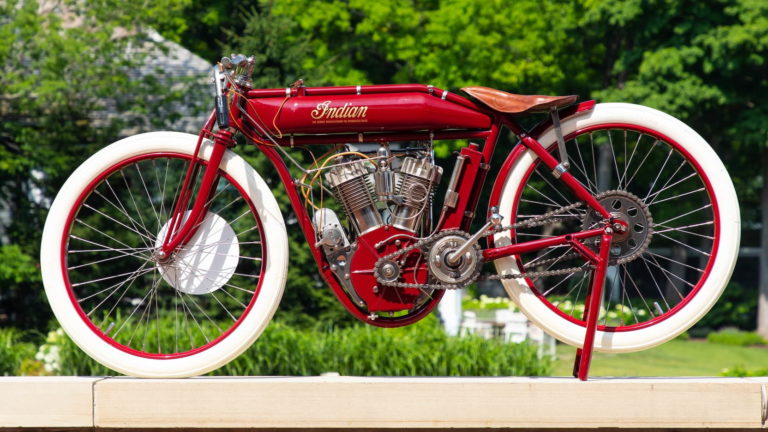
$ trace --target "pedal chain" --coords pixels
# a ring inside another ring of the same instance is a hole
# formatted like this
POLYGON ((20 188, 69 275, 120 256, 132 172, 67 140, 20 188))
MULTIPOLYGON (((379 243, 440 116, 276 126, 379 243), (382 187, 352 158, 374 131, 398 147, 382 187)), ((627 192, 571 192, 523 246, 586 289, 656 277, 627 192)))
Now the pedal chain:
MULTIPOLYGON (((421 284, 385 281, 379 276, 379 268, 385 262, 394 260, 398 256, 423 247, 432 243, 441 237, 449 235, 455 235, 463 237, 468 235, 462 230, 446 230, 419 241, 405 248, 383 256, 375 264, 374 273, 379 284, 399 288, 434 289, 459 289, 477 280, 499 280, 519 278, 539 278, 573 273, 593 268, 589 263, 582 266, 562 269, 499 275, 495 274, 481 275, 480 269, 482 265, 482 259, 479 259, 476 274, 460 284, 421 284)), ((513 229, 530 228, 556 222, 559 215, 583 206, 583 202, 577 202, 573 204, 555 209, 538 216, 509 225, 497 227, 490 232, 491 234, 513 229)), ((543 265, 552 260, 545 260, 538 262, 537 266, 543 265)))

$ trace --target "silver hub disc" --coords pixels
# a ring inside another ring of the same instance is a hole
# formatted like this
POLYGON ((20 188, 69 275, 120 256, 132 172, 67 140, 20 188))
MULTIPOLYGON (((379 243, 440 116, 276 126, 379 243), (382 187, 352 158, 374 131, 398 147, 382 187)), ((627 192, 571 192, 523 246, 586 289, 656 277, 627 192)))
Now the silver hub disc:
MULTIPOLYGON (((175 253, 169 260, 158 262, 157 266, 164 280, 178 291, 189 294, 200 295, 210 293, 219 289, 230 280, 236 269, 239 259, 239 244, 235 232, 224 219, 212 212, 208 212, 192 237, 186 245, 175 253)), ((154 246, 159 248, 164 240, 170 221, 163 226, 158 235, 154 246)), ((188 210, 184 217, 185 221, 190 214, 188 210)))

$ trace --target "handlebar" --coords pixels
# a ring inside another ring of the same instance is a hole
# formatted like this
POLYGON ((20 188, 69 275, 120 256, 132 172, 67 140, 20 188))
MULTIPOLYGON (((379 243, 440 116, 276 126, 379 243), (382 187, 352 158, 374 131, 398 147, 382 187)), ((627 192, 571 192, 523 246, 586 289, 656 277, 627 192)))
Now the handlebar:
POLYGON ((255 62, 254 57, 247 57, 241 54, 238 54, 231 57, 223 57, 219 63, 213 67, 214 92, 216 115, 219 128, 224 129, 229 127, 229 110, 227 99, 226 90, 231 83, 239 87, 252 88, 251 78, 255 62))
POLYGON ((231 71, 236 84, 244 86, 251 87, 251 78, 256 59, 253 56, 247 57, 241 54, 238 54, 231 57, 223 57, 220 62, 221 67, 226 71, 231 71))

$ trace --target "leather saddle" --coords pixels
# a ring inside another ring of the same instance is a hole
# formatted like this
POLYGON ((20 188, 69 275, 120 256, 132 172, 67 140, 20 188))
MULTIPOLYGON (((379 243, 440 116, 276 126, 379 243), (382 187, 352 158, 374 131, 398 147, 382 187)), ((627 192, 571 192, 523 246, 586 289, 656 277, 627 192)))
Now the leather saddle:
POLYGON ((548 111, 552 108, 562 108, 573 104, 577 99, 578 95, 558 96, 530 95, 522 95, 509 93, 491 88, 479 86, 473 87, 465 87, 461 89, 463 91, 495 111, 516 115, 522 114, 548 111))

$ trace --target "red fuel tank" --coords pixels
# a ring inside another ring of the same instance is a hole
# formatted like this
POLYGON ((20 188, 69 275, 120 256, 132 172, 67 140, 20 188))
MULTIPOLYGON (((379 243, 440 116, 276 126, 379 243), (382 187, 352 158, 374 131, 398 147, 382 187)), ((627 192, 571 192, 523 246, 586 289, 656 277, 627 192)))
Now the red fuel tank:
MULTIPOLYGON (((352 94, 312 94, 312 88, 307 88, 305 94, 292 96, 255 97, 249 94, 247 109, 249 115, 273 133, 292 134, 312 134, 399 131, 488 129, 492 123, 489 116, 472 108, 470 103, 461 104, 444 99, 434 93, 413 91, 352 94)), ((441 97, 443 91, 439 90, 441 97)))

